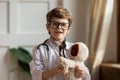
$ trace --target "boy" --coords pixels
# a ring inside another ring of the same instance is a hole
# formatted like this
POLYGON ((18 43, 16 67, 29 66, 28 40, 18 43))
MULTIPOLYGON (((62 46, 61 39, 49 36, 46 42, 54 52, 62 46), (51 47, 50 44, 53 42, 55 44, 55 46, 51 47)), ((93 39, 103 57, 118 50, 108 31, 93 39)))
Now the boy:
MULTIPOLYGON (((62 7, 58 7, 51 10, 51 11, 47 13, 46 18, 47 18, 47 22, 46 27, 49 33, 50 37, 49 39, 48 39, 43 43, 39 45, 35 48, 33 50, 33 59, 30 63, 30 66, 32 77, 33 80, 64 80, 67 73, 63 66, 61 65, 57 65, 57 61, 58 57, 62 56, 66 58, 69 58, 69 53, 68 51, 72 43, 68 42, 65 38, 68 33, 69 33, 71 24, 72 24, 72 17, 68 10, 62 7)), ((82 77, 81 78, 84 80, 90 80, 90 76, 87 67, 84 68, 84 70, 82 69, 78 66, 76 66, 75 70, 75 74, 74 74, 76 78, 82 77)))

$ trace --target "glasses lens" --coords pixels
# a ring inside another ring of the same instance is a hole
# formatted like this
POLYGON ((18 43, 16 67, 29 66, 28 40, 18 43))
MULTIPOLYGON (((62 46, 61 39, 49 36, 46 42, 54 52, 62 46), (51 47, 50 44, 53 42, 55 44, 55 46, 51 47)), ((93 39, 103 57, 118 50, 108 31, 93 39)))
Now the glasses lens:
POLYGON ((50 22, 51 26, 50 24, 51 28, 52 28, 56 29, 61 27, 63 29, 68 29, 69 25, 68 23, 62 23, 64 22, 61 23, 56 21, 52 21, 50 22))

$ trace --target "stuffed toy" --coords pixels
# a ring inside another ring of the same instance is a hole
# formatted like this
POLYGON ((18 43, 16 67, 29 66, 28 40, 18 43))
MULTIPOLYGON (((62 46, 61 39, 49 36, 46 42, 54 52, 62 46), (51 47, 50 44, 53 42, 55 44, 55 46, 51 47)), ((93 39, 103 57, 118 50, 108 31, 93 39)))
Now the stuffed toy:
POLYGON ((84 62, 86 62, 84 61, 88 58, 89 52, 87 47, 84 43, 80 42, 78 42, 74 43, 70 48, 69 51, 70 55, 70 59, 65 58, 63 57, 59 57, 58 61, 58 65, 63 65, 63 67, 67 70, 65 71, 69 74, 67 74, 65 80, 83 80, 81 78, 77 78, 73 75, 75 75, 75 71, 74 73, 75 70, 74 70, 77 65, 78 67, 78 65, 82 68, 86 67, 85 66, 84 62))

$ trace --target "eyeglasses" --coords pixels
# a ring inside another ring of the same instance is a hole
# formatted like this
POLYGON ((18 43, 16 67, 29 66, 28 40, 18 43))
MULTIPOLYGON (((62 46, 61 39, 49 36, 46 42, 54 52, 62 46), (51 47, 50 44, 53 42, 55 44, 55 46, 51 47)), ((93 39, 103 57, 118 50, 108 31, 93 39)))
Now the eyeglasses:
POLYGON ((67 23, 63 23, 65 22, 61 23, 56 21, 50 21, 49 23, 51 28, 58 29, 56 28, 60 28, 65 29, 63 30, 69 29, 69 24, 67 23))

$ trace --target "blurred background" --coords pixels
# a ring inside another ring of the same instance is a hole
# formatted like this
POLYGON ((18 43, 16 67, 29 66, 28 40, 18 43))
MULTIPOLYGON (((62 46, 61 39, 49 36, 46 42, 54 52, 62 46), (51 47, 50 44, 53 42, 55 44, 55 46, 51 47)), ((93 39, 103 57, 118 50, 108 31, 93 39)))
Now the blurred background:
POLYGON ((20 76, 16 70, 18 67, 18 65, 15 58, 9 54, 9 49, 13 48, 22 47, 29 51, 32 55, 32 50, 34 46, 39 44, 49 37, 49 35, 47 31, 45 26, 46 24, 46 13, 57 6, 63 6, 69 10, 73 16, 73 23, 71 27, 71 31, 69 35, 67 35, 67 40, 70 41, 74 42, 78 41, 83 42, 88 46, 89 50, 90 53, 89 58, 86 62, 86 64, 89 68, 92 80, 119 80, 120 78, 119 73, 120 75, 120 56, 119 49, 117 49, 117 45, 118 47, 120 46, 119 41, 119 30, 120 22, 119 24, 120 16, 118 15, 120 12, 120 4, 119 0, 0 0, 0 73, 0 79, 3 80, 26 80, 24 79, 20 79, 21 76, 20 76))

